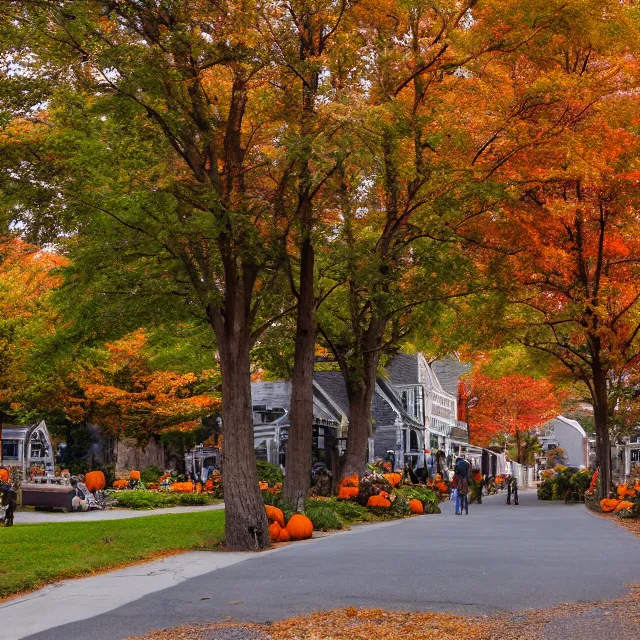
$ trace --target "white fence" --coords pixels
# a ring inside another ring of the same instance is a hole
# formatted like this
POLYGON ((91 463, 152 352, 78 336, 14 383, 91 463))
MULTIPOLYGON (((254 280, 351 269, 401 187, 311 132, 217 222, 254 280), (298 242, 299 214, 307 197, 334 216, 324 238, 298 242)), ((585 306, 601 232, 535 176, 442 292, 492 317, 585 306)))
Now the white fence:
POLYGON ((515 462, 510 462, 511 468, 511 475, 516 477, 519 487, 523 489, 530 488, 535 486, 535 471, 534 467, 528 467, 515 462))

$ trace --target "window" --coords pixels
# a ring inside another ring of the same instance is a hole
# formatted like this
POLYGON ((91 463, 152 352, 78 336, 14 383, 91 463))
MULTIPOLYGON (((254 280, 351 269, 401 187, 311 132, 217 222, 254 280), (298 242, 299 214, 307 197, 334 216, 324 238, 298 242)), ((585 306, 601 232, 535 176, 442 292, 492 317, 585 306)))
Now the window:
POLYGON ((414 416, 421 424, 424 420, 424 395, 422 386, 415 387, 414 402, 414 416))
POLYGON ((640 450, 636 449, 632 449, 630 452, 630 461, 633 462, 640 462, 640 450))
POLYGON ((18 459, 18 440, 3 440, 2 443, 2 459, 18 459))
POLYGON ((418 451, 419 449, 418 441, 418 437, 417 433, 413 430, 410 430, 410 446, 409 450, 412 451, 418 451))
POLYGON ((403 390, 401 395, 402 403, 403 407, 405 411, 408 411, 408 390, 403 390))

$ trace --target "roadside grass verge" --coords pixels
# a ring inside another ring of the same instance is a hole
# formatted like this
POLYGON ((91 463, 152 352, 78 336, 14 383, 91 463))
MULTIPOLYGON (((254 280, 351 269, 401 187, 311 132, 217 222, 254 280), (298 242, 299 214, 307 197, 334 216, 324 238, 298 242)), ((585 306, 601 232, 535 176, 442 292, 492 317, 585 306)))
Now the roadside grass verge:
POLYGON ((224 539, 224 511, 207 511, 198 513, 172 514, 110 521, 51 523, 16 525, 11 528, 0 528, 0 598, 41 587, 53 581, 82 576, 180 551, 218 549, 224 539))

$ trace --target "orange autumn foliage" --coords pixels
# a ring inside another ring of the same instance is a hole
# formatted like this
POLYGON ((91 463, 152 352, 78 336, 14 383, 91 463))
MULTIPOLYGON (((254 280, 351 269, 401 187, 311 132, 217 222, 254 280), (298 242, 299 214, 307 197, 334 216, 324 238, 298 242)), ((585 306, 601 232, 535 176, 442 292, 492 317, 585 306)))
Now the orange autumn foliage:
POLYGON ((474 445, 487 446, 496 435, 501 432, 512 434, 518 429, 525 431, 542 424, 560 413, 560 403, 551 382, 545 379, 537 379, 519 374, 506 375, 499 378, 491 377, 479 371, 474 374, 472 380, 473 393, 478 399, 474 407, 469 409, 469 417, 471 436, 474 445))
POLYGON ((169 431, 178 432, 188 432, 200 426, 200 417, 220 410, 220 398, 218 393, 198 393, 197 389, 214 377, 214 371, 206 371, 201 374, 153 370, 146 350, 148 339, 144 330, 139 330, 118 341, 106 345, 101 364, 86 367, 76 376, 75 383, 83 389, 83 395, 79 397, 66 397, 65 402, 67 416, 73 421, 92 420, 100 424, 101 429, 115 436, 132 437, 144 442, 150 437, 169 431))

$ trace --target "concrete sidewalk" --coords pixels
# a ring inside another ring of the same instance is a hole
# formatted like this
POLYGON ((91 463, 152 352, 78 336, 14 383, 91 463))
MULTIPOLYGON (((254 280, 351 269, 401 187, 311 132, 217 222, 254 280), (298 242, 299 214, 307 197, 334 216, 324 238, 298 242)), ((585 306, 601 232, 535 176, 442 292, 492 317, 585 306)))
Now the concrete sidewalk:
POLYGON ((25 595, 0 603, 0 640, 16 640, 60 625, 83 620, 105 613, 132 602, 139 598, 170 587, 174 587, 185 581, 222 568, 230 566, 256 556, 252 553, 189 552, 90 577, 63 581, 25 595))
POLYGON ((224 502, 212 505, 184 507, 179 506, 147 510, 113 509, 108 509, 100 511, 75 512, 71 513, 34 511, 30 510, 16 511, 14 520, 15 524, 29 524, 58 522, 62 523, 69 522, 88 522, 116 520, 145 517, 154 515, 175 514, 219 510, 224 509, 224 502))

